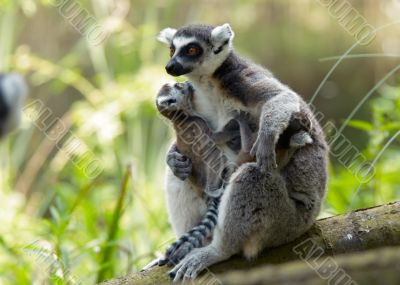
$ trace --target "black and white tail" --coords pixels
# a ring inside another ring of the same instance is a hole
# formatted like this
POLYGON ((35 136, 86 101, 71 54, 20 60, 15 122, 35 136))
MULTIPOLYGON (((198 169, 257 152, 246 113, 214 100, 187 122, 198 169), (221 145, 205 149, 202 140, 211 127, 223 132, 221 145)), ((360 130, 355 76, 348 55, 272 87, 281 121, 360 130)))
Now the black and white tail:
POLYGON ((201 247, 205 244, 206 240, 210 238, 216 226, 218 217, 218 209, 220 201, 220 197, 210 197, 209 199, 207 211, 203 220, 196 226, 183 235, 170 246, 167 248, 164 259, 159 261, 159 265, 169 264, 171 265, 176 264, 186 256, 192 249, 196 248, 201 247))

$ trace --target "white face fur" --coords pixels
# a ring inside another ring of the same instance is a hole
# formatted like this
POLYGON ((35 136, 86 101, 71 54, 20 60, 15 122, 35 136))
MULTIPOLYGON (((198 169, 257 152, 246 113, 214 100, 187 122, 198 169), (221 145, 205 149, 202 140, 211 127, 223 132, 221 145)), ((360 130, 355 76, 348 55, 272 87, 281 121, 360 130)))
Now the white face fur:
POLYGON ((156 100, 158 106, 166 109, 164 110, 174 111, 176 110, 191 111, 192 107, 192 103, 191 105, 193 90, 188 87, 186 83, 169 83, 163 86, 168 91, 164 92, 161 91, 156 100))
POLYGON ((158 36, 158 40, 166 44, 170 48, 171 58, 166 68, 168 73, 174 76, 177 76, 186 74, 190 76, 203 75, 212 75, 217 68, 224 62, 232 49, 232 41, 234 34, 229 24, 225 24, 214 28, 213 28, 209 37, 208 41, 206 41, 201 37, 196 37, 196 25, 187 27, 182 29, 192 29, 191 36, 185 36, 179 35, 179 31, 175 29, 169 28, 162 30, 158 36))

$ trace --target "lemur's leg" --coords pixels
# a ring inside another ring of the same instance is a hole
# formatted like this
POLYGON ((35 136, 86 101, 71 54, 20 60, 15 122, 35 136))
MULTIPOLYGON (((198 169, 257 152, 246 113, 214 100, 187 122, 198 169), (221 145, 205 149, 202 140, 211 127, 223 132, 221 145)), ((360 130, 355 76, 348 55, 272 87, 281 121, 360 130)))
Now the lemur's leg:
POLYGON ((166 160, 167 164, 168 165, 175 176, 182 180, 184 180, 191 174, 192 170, 192 163, 190 159, 184 155, 179 152, 175 143, 173 143, 170 149, 167 154, 166 160))
POLYGON ((275 147, 280 135, 288 126, 293 113, 300 111, 300 103, 297 95, 289 91, 284 91, 268 100, 262 108, 262 113, 260 119, 259 132, 255 143, 251 151, 252 156, 256 156, 256 160, 259 166, 261 171, 266 171, 277 168, 276 159, 275 147))
MULTIPOLYGON (((222 197, 218 222, 211 244, 205 247, 193 250, 176 266, 168 273, 176 281, 185 278, 194 278, 204 269, 233 255, 243 251, 248 258, 252 258, 262 249, 266 246, 277 246, 295 239, 307 230, 312 224, 319 210, 319 206, 315 204, 312 210, 307 209, 290 198, 288 192, 286 178, 276 170, 262 172, 256 163, 248 163, 241 166, 233 175, 229 184, 222 197)), ((309 180, 303 179, 312 190, 316 186, 313 179, 309 180)), ((322 167, 318 163, 316 167, 322 167)))
POLYGON ((218 209, 220 198, 210 198, 208 205, 207 213, 205 214, 205 218, 196 226, 182 236, 170 246, 167 248, 164 259, 159 261, 159 265, 167 264, 171 266, 174 266, 180 262, 189 252, 195 248, 200 247, 205 245, 205 244, 213 234, 213 231, 217 223, 218 213, 218 209))

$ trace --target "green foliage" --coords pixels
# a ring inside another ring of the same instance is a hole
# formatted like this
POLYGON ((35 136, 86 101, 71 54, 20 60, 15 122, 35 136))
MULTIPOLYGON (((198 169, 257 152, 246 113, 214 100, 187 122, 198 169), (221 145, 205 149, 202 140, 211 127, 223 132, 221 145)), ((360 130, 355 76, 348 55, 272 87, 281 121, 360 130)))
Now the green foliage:
MULTIPOLYGON (((172 78, 166 76, 163 66, 167 60, 168 51, 154 40, 158 30, 168 25, 179 26, 188 22, 232 22, 237 33, 237 47, 259 61, 268 61, 284 81, 293 74, 294 82, 304 82, 306 90, 309 77, 322 78, 326 68, 317 63, 322 73, 296 72, 306 69, 294 61, 296 57, 308 60, 306 68, 312 70, 311 61, 322 55, 326 56, 348 47, 351 38, 343 39, 342 30, 333 32, 329 24, 329 16, 323 7, 310 5, 310 14, 304 17, 297 11, 304 3, 294 4, 276 0, 266 6, 263 0, 220 2, 212 14, 209 6, 187 1, 79 1, 84 9, 94 16, 109 34, 107 41, 97 45, 92 45, 85 35, 79 33, 61 13, 56 4, 63 1, 1 0, 0 5, 0 71, 15 70, 25 75, 30 85, 31 97, 28 103, 40 102, 26 109, 21 130, 0 144, 0 284, 92 284, 99 280, 138 270, 164 249, 173 236, 167 219, 162 191, 162 184, 165 167, 165 154, 172 139, 172 132, 157 114, 153 101, 160 86, 172 78), (292 25, 302 25, 303 34, 295 36, 292 25), (323 29, 331 41, 315 35, 323 29), (89 166, 98 165, 96 175, 90 175, 89 166), (281 57, 290 63, 290 71, 287 64, 281 65, 281 57), (133 168, 126 172, 128 164, 133 168)), ((342 213, 350 209, 378 204, 394 200, 399 197, 400 150, 394 141, 374 165, 375 175, 354 194, 360 184, 354 174, 338 163, 332 164, 327 201, 322 215, 342 213)), ((372 119, 350 121, 347 128, 357 135, 362 132, 368 139, 361 152, 371 162, 400 128, 400 104, 399 87, 382 87, 380 96, 371 102, 372 119)), ((332 107, 333 114, 341 109, 332 107)))
POLYGON ((370 107, 372 114, 372 121, 353 120, 348 123, 348 126, 366 133, 368 136, 367 144, 362 153, 368 161, 372 164, 371 178, 363 182, 357 179, 356 175, 347 169, 339 165, 334 169, 332 168, 329 184, 329 193, 327 199, 328 209, 334 213, 341 213, 350 210, 377 205, 388 202, 394 201, 400 197, 400 178, 398 174, 400 170, 400 149, 398 144, 400 132, 400 87, 385 86, 381 91, 380 96, 370 101, 370 107))

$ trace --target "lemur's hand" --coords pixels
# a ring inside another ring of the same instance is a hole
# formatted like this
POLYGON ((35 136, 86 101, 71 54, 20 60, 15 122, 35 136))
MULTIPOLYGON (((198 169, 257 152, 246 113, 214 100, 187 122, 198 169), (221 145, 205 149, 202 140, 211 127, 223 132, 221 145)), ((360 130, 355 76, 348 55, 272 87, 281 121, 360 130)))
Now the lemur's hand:
POLYGON ((167 163, 174 175, 183 181, 184 180, 191 174, 192 170, 192 163, 190 159, 184 155, 180 153, 178 149, 174 147, 168 152, 167 157, 167 163))
POLYGON ((260 131, 258 134, 256 141, 253 146, 250 153, 251 155, 256 157, 256 161, 259 167, 261 172, 269 171, 277 168, 275 148, 275 140, 272 134, 266 132, 260 131))

